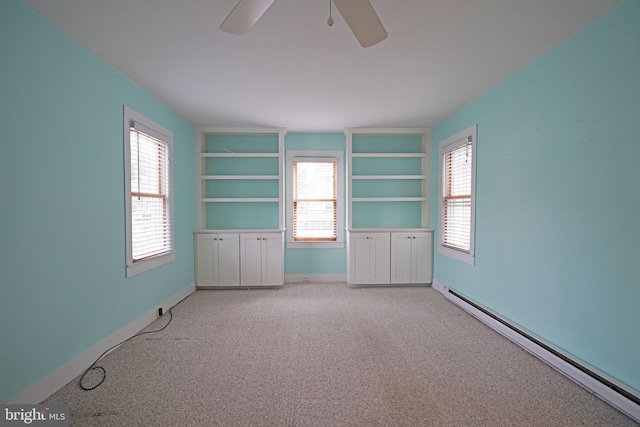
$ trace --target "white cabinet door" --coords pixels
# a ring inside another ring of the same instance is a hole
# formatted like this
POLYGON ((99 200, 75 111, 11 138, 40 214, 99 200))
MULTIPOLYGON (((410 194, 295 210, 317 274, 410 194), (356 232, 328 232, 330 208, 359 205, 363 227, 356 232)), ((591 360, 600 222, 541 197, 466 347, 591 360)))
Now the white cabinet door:
POLYGON ((380 233, 350 233, 349 250, 349 284, 390 284, 390 234, 382 232, 380 233))
POLYGON ((426 284, 432 282, 432 256, 433 234, 430 232, 395 232, 391 234, 391 283, 399 283, 426 284))
POLYGON ((411 275, 412 283, 432 283, 432 267, 433 233, 429 232, 416 232, 418 233, 413 233, 411 241, 411 275))
POLYGON ((262 284, 262 276, 261 272, 262 268, 261 256, 262 252, 262 238, 260 233, 246 233, 240 235, 240 241, 241 257, 240 261, 241 269, 240 277, 242 286, 256 286, 262 284))
POLYGON ((196 234, 196 283, 200 286, 218 286, 217 263, 218 241, 215 239, 216 235, 212 234, 196 234))
POLYGON ((395 232, 391 234, 391 283, 412 283, 412 233, 406 232, 395 232))
POLYGON ((350 246, 349 250, 350 254, 349 261, 350 283, 355 284, 364 284, 369 283, 370 277, 370 237, 368 233, 350 233, 350 246))
POLYGON ((369 263, 370 269, 370 279, 369 283, 374 284, 390 284, 390 233, 370 233, 369 239, 370 243, 370 259, 369 263))
POLYGON ((218 254, 217 258, 218 272, 218 282, 220 286, 240 286, 240 261, 239 238, 239 234, 220 234, 218 237, 218 254))
POLYGON ((261 284, 264 286, 277 286, 283 284, 283 233, 262 233, 261 238, 261 266, 262 280, 261 284))
POLYGON ((432 266, 433 232, 410 232, 406 231, 369 233, 368 232, 349 232, 348 261, 348 275, 349 284, 427 284, 432 282, 432 266))
POLYGON ((240 235, 240 250, 241 254, 240 263, 241 268, 240 277, 242 286, 279 286, 283 284, 283 233, 244 233, 240 235))
POLYGON ((196 282, 198 286, 239 286, 240 283, 239 278, 240 269, 239 264, 239 234, 221 234, 205 233, 196 235, 196 282))

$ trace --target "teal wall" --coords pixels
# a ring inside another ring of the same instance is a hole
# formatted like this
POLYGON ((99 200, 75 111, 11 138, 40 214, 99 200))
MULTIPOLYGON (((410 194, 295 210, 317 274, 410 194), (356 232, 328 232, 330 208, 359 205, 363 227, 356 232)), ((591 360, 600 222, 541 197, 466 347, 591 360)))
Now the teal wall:
MULTIPOLYGON (((346 241, 344 248, 337 249, 327 248, 316 249, 310 248, 285 248, 285 274, 297 275, 304 274, 314 275, 319 274, 346 274, 346 241)), ((345 152, 346 146, 345 136, 341 133, 288 133, 285 138, 285 151, 291 150, 328 151, 340 151, 345 152)), ((291 215, 287 211, 284 215, 291 215)), ((287 229, 286 233, 291 232, 287 229)))
POLYGON ((40 380, 117 330, 138 318, 154 306, 193 282, 193 247, 192 232, 196 227, 195 215, 194 130, 190 124, 18 0, 3 0, 0 4, 0 218, 0 335, 0 402, 4 402, 40 380), (169 264, 125 280, 125 204, 123 169, 123 103, 174 132, 174 163, 176 260, 169 264))
MULTIPOLYGON (((436 254, 434 276, 436 280, 462 293, 633 388, 640 390, 640 268, 639 255, 640 181, 638 125, 640 114, 640 0, 626 0, 602 17, 465 107, 436 125, 433 130, 433 194, 437 196, 438 142, 473 124, 478 123, 477 147, 476 264, 472 266, 436 254)), ((437 218, 437 199, 433 197, 433 218, 437 218)))

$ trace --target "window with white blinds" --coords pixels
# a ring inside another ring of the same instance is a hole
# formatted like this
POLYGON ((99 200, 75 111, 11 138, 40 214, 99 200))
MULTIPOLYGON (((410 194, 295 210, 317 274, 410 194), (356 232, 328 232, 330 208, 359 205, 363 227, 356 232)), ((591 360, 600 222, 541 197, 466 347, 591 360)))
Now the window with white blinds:
POLYGON ((336 241, 337 221, 337 161, 294 161, 293 168, 293 209, 294 241, 336 241))
POLYGON ((472 150, 472 144, 469 142, 443 154, 443 201, 444 205, 443 232, 443 243, 447 246, 469 253, 470 249, 471 194, 472 150))
POLYGON ((344 248, 344 225, 344 151, 330 150, 286 150, 286 236, 287 248, 344 248))
POLYGON ((474 233, 475 179, 475 149, 476 127, 474 126, 449 138, 440 144, 441 174, 439 252, 471 264, 474 264, 474 233))
POLYGON ((132 219, 132 251, 133 263, 172 251, 171 230, 171 225, 168 206, 169 188, 169 149, 168 144, 134 128, 136 122, 132 122, 130 138, 131 144, 131 197, 132 219))
POLYGON ((174 247, 173 230, 172 177, 171 171, 172 153, 172 133, 125 107, 125 145, 127 192, 127 276, 133 275, 173 260, 174 247))

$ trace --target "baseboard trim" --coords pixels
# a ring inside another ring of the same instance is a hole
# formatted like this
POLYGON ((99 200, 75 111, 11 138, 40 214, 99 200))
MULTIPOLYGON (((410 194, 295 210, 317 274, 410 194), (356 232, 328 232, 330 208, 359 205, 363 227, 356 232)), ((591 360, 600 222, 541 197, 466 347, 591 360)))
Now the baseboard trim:
POLYGON ((303 274, 296 274, 292 275, 285 275, 285 283, 303 283, 310 282, 315 283, 346 282, 347 277, 346 274, 303 274), (304 280, 304 278, 308 278, 308 280, 304 280))
POLYGON ((155 306, 136 320, 121 328, 86 351, 76 357, 36 383, 28 387, 5 403, 10 404, 37 404, 43 401, 55 392, 74 379, 90 366, 104 351, 134 335, 157 319, 158 308, 162 307, 165 312, 196 291, 194 282, 187 286, 161 303, 155 306))
POLYGON ((496 314, 450 289, 446 285, 434 280, 432 287, 444 295, 446 299, 450 301, 510 340, 517 344, 551 366, 564 375, 636 421, 640 423, 640 406, 637 402, 640 398, 620 384, 608 379, 605 374, 570 356, 553 347, 551 344, 545 343, 542 339, 522 330, 496 314))
POLYGON ((441 293, 446 297, 446 293, 448 292, 447 288, 441 283, 435 280, 433 280, 431 287, 441 293))

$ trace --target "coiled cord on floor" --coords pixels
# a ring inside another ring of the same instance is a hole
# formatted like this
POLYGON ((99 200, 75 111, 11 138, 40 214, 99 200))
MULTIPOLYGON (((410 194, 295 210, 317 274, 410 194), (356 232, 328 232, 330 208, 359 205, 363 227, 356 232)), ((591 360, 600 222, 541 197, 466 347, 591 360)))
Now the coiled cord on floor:
POLYGON ((79 380, 79 384, 82 389, 87 391, 92 390, 98 387, 105 381, 106 377, 106 370, 102 366, 96 365, 108 352, 117 347, 132 339, 145 334, 157 333, 165 329, 171 323, 172 319, 172 313, 171 309, 168 310, 169 318, 167 323, 161 328, 156 330, 140 332, 131 337, 127 339, 122 341, 106 350, 86 369, 82 375, 79 380), (89 372, 94 370, 102 370, 102 377, 100 381, 95 385, 91 387, 86 387, 82 384, 85 377, 89 372))

